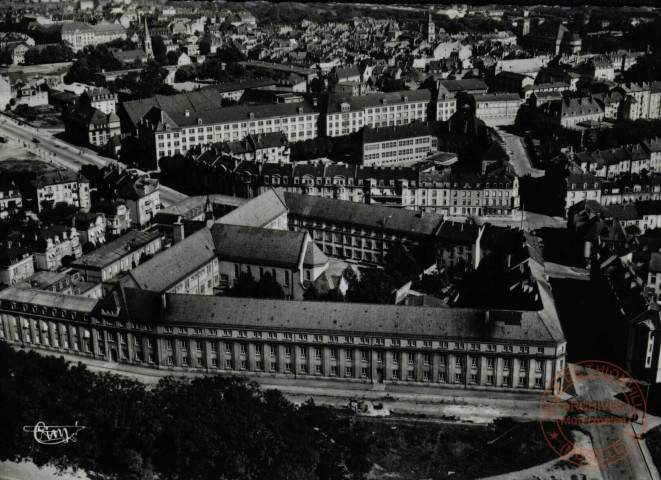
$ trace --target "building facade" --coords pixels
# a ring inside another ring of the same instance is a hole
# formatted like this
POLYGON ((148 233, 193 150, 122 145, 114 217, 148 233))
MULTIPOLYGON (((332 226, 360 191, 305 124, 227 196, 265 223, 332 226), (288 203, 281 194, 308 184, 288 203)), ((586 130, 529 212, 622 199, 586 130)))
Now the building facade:
MULTIPOLYGON (((302 302, 197 296, 193 316, 187 295, 164 294, 127 289, 121 294, 115 292, 103 300, 70 296, 30 289, 8 288, 0 292, 0 338, 15 346, 83 356, 107 361, 173 371, 268 376, 295 379, 339 380, 356 383, 430 386, 441 391, 454 388, 467 389, 541 391, 549 386, 565 365, 566 345, 557 317, 536 311, 516 312, 336 303, 331 310, 325 302, 302 302)), ((562 390, 562 378, 553 387, 555 392, 562 390)))
POLYGON ((372 94, 360 96, 348 96, 333 94, 329 96, 322 129, 326 136, 343 136, 359 131, 364 125, 372 128, 402 125, 406 125, 414 121, 426 122, 431 98, 431 92, 425 89, 419 90, 372 94))
POLYGON ((414 122, 407 125, 389 127, 373 128, 365 125, 359 133, 359 139, 360 143, 356 142, 355 159, 364 166, 400 166, 411 165, 419 162, 437 149, 437 138, 431 134, 428 127, 422 123, 414 122))

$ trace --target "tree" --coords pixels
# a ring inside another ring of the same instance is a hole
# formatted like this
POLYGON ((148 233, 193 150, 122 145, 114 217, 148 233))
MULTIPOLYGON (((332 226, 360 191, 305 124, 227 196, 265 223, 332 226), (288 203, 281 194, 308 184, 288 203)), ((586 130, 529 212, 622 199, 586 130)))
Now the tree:
POLYGON ((200 54, 203 55, 209 55, 211 47, 211 43, 209 39, 205 37, 200 41, 199 46, 200 54))
POLYGON ((175 82, 183 82, 195 80, 197 76, 197 67, 194 65, 186 65, 178 68, 175 74, 175 82))
POLYGON ((375 303, 388 304, 393 302, 392 293, 398 286, 395 282, 393 278, 384 271, 379 269, 366 269, 361 272, 361 278, 359 282, 350 282, 347 297, 348 301, 359 303, 375 303))
POLYGON ((384 258, 386 272, 393 277, 394 282, 398 284, 402 284, 419 275, 422 270, 415 259, 403 245, 395 242, 389 249, 384 258))
POLYGON ((78 212, 78 208, 71 204, 64 202, 59 202, 55 204, 52 200, 43 200, 41 204, 42 209, 39 215, 40 220, 46 224, 53 225, 53 224, 58 225, 69 223, 68 218, 78 212))
POLYGON ((274 276, 270 272, 265 272, 257 283, 257 294, 258 298, 284 299, 285 295, 283 289, 274 276))
POLYGON ((416 280, 413 285, 414 289, 423 293, 439 297, 443 295, 442 291, 449 283, 441 276, 439 272, 434 272, 430 274, 423 274, 420 279, 416 280))
POLYGON ((167 48, 165 46, 163 38, 159 35, 154 35, 156 36, 152 36, 152 49, 155 61, 161 65, 165 65, 167 60, 166 57, 167 48))
POLYGON ((156 94, 169 95, 176 93, 171 85, 168 85, 164 82, 168 75, 168 71, 156 62, 150 59, 140 73, 139 81, 132 91, 139 98, 147 98, 156 94))

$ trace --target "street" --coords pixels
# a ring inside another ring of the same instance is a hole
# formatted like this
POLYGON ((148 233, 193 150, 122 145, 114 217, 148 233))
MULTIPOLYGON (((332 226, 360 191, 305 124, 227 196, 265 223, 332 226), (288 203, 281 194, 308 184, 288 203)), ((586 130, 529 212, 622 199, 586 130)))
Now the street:
MULTIPOLYGON (((14 141, 32 152, 45 161, 51 161, 77 172, 81 166, 91 164, 102 168, 110 164, 117 164, 124 167, 124 165, 110 158, 104 157, 89 149, 72 145, 55 137, 42 129, 36 129, 27 125, 19 125, 12 119, 4 117, 0 123, 0 136, 6 137, 10 141, 14 141), (40 143, 34 142, 35 137, 40 143)), ((165 207, 186 197, 187 196, 161 184, 160 189, 161 204, 165 207)))
MULTIPOLYGON (((654 464, 647 461, 643 450, 648 450, 644 440, 638 440, 634 438, 635 433, 630 423, 623 424, 602 425, 587 425, 583 427, 591 436, 595 451, 602 449, 606 450, 609 446, 614 444, 620 439, 627 446, 627 450, 631 449, 630 453, 615 463, 609 466, 601 466, 600 471, 604 480, 656 480, 660 478, 659 473, 654 464)), ((577 379, 576 372, 582 372, 581 380, 574 383, 578 395, 572 400, 578 402, 584 400, 590 402, 611 400, 621 403, 615 396, 619 393, 614 383, 605 381, 584 366, 571 365, 573 377, 577 379)), ((647 416, 646 430, 658 424, 659 418, 647 416)), ((585 412, 589 416, 596 416, 601 413, 590 409, 585 412)), ((638 412, 642 418, 645 412, 638 412)))
POLYGON ((523 142, 522 138, 499 127, 494 127, 505 141, 510 160, 515 172, 518 177, 522 177, 528 175, 535 178, 544 176, 544 171, 533 167, 523 142))

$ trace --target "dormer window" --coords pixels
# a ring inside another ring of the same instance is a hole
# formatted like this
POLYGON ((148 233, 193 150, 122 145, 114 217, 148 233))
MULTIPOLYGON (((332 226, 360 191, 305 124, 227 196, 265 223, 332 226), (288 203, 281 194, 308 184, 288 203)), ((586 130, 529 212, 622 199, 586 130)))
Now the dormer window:
POLYGON ((349 112, 350 110, 350 106, 347 102, 340 104, 341 112, 349 112))
POLYGON ((254 113, 249 113, 249 119, 252 119, 250 120, 254 119, 254 113))
POLYGON ((200 125, 204 124, 203 123, 203 120, 200 118, 197 119, 197 124, 200 125))

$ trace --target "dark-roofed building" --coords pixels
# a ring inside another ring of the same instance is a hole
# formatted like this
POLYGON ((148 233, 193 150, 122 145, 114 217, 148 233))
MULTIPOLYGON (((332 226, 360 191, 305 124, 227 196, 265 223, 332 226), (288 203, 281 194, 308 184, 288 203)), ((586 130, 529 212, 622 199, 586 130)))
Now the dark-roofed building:
MULTIPOLYGON (((164 156, 170 156, 178 153, 185 154, 193 147, 210 145, 222 141, 236 141, 250 134, 257 135, 278 132, 284 133, 289 141, 298 141, 312 139, 318 136, 318 125, 319 109, 317 99, 309 99, 302 96, 288 97, 287 101, 271 104, 242 104, 221 108, 219 100, 214 107, 208 105, 199 109, 194 109, 189 106, 189 97, 178 97, 177 102, 171 101, 165 102, 163 97, 158 96, 158 106, 153 105, 153 99, 144 100, 137 104, 131 103, 124 108, 134 112, 149 107, 146 112, 139 117, 137 124, 138 135, 154 162, 164 156)), ((216 92, 209 96, 216 96, 222 100, 220 93, 216 92)), ((210 89, 198 93, 214 91, 210 89)))
MULTIPOLYGON (((112 144, 111 139, 116 136, 119 137, 121 133, 120 121, 118 116, 114 112, 107 114, 96 108, 86 105, 82 105, 66 115, 65 122, 65 131, 68 138, 76 144, 84 146, 91 146, 101 148, 105 148, 112 144)), ((111 152, 114 156, 118 152, 111 152)))
POLYGON ((561 23, 556 21, 545 21, 534 28, 526 35, 522 39, 522 45, 524 49, 535 51, 547 52, 553 55, 557 55, 561 53, 570 54, 576 54, 580 53, 582 46, 582 40, 579 35, 571 31, 561 23))
MULTIPOLYGON (((5 340, 14 345, 77 355, 87 355, 102 360, 181 372, 217 372, 247 375, 267 375, 292 379, 362 382, 429 387, 431 392, 444 392, 447 387, 541 392, 565 366, 566 342, 549 289, 540 288, 542 309, 533 311, 465 309, 251 299, 211 296, 167 294, 119 287, 103 300, 75 297, 37 290, 13 287, 0 291, 1 331, 5 340)), ((561 381, 555 384, 556 391, 562 391, 561 381)))
POLYGON ((592 97, 583 97, 551 101, 540 106, 541 113, 545 116, 548 122, 565 127, 572 127, 584 122, 592 121, 597 122, 604 120, 604 109, 601 103, 592 97))
POLYGON ((232 286, 242 273, 248 273, 258 281, 266 274, 270 275, 280 284, 287 298, 302 299, 305 290, 309 284, 314 282, 328 269, 329 259, 312 240, 308 233, 285 230, 278 230, 237 225, 215 224, 210 229, 219 262, 220 286, 232 286))
POLYGON ((162 248, 162 237, 159 231, 153 232, 131 231, 115 240, 108 243, 71 263, 71 267, 81 272, 86 280, 97 282, 110 280, 122 272, 128 271, 139 265, 144 260, 143 255, 152 256, 162 248))
POLYGON ((130 213, 130 218, 133 226, 142 228, 150 224, 161 207, 160 198, 160 185, 158 180, 145 175, 139 175, 135 170, 121 169, 113 164, 102 170, 100 196, 119 199, 125 201, 130 213))
POLYGON ((465 260, 469 265, 477 266, 481 257, 478 244, 482 229, 474 225, 445 222, 442 215, 394 209, 387 207, 349 202, 292 193, 288 192, 284 194, 288 210, 289 228, 299 231, 308 231, 323 252, 330 256, 348 259, 368 265, 379 265, 383 263, 389 247, 397 243, 409 248, 418 248, 429 251, 436 251, 436 259, 439 263, 450 266, 465 260))
POLYGON ((120 281, 125 286, 162 293, 171 293, 213 295, 215 289, 219 284, 218 260, 216 256, 213 239, 209 229, 203 228, 170 247, 161 251, 152 258, 130 270, 120 281))
POLYGON ((27 248, 19 246, 13 246, 11 244, 0 247, 0 284, 10 286, 23 281, 27 279, 33 275, 35 271, 34 256, 32 252, 27 248))
POLYGON ((353 143, 355 160, 366 166, 400 166, 411 165, 419 162, 437 149, 437 138, 432 135, 427 124, 415 121, 407 125, 371 128, 365 125, 358 133, 358 138, 353 143))

